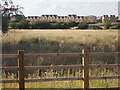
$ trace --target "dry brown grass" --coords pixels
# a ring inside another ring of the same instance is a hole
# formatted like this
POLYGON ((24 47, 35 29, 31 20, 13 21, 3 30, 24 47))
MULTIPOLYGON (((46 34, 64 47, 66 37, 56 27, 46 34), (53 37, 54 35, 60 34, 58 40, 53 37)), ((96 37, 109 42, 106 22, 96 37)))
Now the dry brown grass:
POLYGON ((56 30, 58 29, 54 30, 49 30, 45 29, 47 30, 14 30, 16 31, 12 30, 11 29, 8 33, 8 37, 7 35, 4 39, 3 37, 3 42, 5 42, 10 41, 8 42, 16 41, 33 38, 41 37, 45 38, 49 40, 54 40, 59 37, 62 38, 64 37, 65 39, 66 37, 72 39, 69 41, 75 42, 73 41, 78 42, 85 42, 89 43, 90 41, 90 43, 94 42, 98 39, 99 40, 101 40, 105 42, 108 42, 112 40, 112 42, 117 41, 118 39, 118 30, 56 30))

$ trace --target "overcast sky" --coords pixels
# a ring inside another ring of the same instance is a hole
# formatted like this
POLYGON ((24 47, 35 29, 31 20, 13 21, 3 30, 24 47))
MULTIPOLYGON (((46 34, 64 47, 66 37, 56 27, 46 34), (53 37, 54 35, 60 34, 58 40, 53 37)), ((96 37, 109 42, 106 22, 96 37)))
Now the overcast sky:
POLYGON ((41 16, 43 14, 54 14, 61 15, 76 14, 81 16, 92 15, 100 16, 103 15, 118 15, 118 1, 120 0, 65 0, 67 1, 63 0, 58 0, 60 1, 56 0, 12 0, 14 3, 15 4, 19 5, 25 8, 23 9, 25 10, 22 10, 26 17, 27 16, 41 16))

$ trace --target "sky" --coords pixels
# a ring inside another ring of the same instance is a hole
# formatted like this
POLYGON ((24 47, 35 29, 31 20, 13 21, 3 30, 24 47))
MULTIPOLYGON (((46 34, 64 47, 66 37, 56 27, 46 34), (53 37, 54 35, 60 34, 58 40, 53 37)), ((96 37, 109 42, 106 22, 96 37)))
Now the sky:
POLYGON ((30 0, 11 0, 15 3, 13 4, 19 5, 25 8, 22 10, 25 16, 41 16, 43 14, 55 14, 61 16, 71 14, 75 14, 81 16, 96 15, 94 16, 110 15, 118 15, 118 4, 119 0, 34 0, 36 1, 30 0))

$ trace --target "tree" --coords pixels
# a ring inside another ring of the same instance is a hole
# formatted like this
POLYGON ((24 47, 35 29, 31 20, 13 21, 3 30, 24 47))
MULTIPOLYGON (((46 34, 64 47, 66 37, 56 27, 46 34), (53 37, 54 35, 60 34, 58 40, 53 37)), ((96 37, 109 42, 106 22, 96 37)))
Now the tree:
POLYGON ((16 15, 15 18, 16 16, 16 21, 18 21, 19 22, 24 20, 24 16, 22 15, 16 15))
POLYGON ((10 22, 10 18, 14 15, 17 15, 22 14, 20 15, 24 14, 19 10, 23 8, 18 5, 13 5, 13 2, 10 0, 3 0, 3 1, 0 5, 0 14, 3 20, 2 21, 3 25, 2 23, 2 30, 3 32, 7 32, 8 30, 8 23, 10 22))
POLYGON ((8 17, 4 16, 2 18, 2 32, 5 33, 8 31, 8 21, 9 23, 8 17))

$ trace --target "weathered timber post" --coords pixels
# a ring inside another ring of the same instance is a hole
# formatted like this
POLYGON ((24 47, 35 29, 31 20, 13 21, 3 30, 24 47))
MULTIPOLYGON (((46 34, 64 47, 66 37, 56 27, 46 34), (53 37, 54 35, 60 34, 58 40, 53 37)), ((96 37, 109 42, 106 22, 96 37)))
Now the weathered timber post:
POLYGON ((24 51, 22 50, 18 50, 18 64, 19 70, 18 75, 19 73, 18 79, 19 77, 19 90, 24 90, 25 89, 25 85, 24 78, 25 74, 24 71, 25 73, 24 68, 24 51))
POLYGON ((88 90, 89 88, 89 54, 87 50, 82 50, 83 57, 82 58, 83 72, 83 86, 84 90, 88 90))

